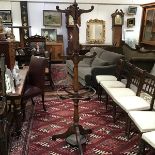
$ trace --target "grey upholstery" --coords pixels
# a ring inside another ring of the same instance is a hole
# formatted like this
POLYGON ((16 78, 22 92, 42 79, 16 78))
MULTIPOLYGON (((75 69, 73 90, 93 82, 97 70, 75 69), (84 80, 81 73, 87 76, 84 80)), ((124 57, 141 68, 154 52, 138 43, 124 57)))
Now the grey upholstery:
MULTIPOLYGON (((96 77, 96 75, 113 75, 115 72, 116 63, 117 63, 119 59, 124 57, 124 56, 120 54, 108 51, 103 49, 104 48, 96 47, 92 47, 88 53, 85 54, 88 56, 93 55, 94 51, 96 54, 97 55, 93 58, 84 58, 78 65, 78 76, 79 82, 83 85, 89 85, 95 87, 93 88, 97 88, 96 77)), ((66 63, 68 72, 72 77, 73 75, 73 68, 74 66, 72 60, 67 60, 66 63)))

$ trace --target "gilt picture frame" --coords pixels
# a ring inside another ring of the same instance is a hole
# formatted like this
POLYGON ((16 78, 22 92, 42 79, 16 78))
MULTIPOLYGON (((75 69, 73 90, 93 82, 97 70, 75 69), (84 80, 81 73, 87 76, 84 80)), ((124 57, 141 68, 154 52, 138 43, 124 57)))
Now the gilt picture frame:
POLYGON ((12 23, 12 17, 11 10, 0 10, 0 16, 2 17, 3 21, 3 23, 12 23))
POLYGON ((43 25, 46 26, 61 27, 62 23, 62 13, 57 11, 49 10, 43 10, 43 25))

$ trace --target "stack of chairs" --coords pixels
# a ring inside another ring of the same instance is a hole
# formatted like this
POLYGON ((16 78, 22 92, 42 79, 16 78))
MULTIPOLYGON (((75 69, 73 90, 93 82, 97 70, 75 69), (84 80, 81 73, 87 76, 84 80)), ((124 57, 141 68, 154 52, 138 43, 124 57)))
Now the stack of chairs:
MULTIPOLYGON (((112 109, 113 113, 112 113, 114 124, 118 118, 117 117, 117 108, 119 107, 126 117, 126 121, 125 132, 128 139, 132 137, 131 133, 134 133, 135 127, 137 128, 141 136, 141 143, 139 149, 139 153, 141 154, 145 154, 145 145, 143 144, 147 143, 154 148, 155 148, 155 113, 154 109, 155 91, 155 76, 152 75, 144 70, 141 69, 130 63, 125 60, 121 61, 121 68, 119 65, 119 76, 115 79, 111 80, 103 80, 99 81, 99 76, 95 78, 100 82, 98 82, 100 90, 106 94, 107 98, 105 102, 106 102, 106 107, 108 104, 112 104, 112 109), (147 101, 143 98, 141 96, 142 93, 145 94, 150 97, 150 101, 147 101), (122 78, 126 78, 126 83, 122 83, 122 78), (135 126, 132 125, 133 122, 135 126)), ((101 80, 101 76, 100 74, 100 78, 101 80)), ((114 77, 113 75, 110 77, 114 77)))

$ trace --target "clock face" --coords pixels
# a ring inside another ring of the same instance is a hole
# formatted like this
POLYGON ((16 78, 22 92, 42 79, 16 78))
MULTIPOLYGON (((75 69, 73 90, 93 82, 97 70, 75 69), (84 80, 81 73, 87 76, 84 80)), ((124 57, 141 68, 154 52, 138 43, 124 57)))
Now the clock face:
POLYGON ((121 15, 117 14, 114 19, 115 26, 116 25, 122 25, 123 23, 123 21, 121 15))
POLYGON ((69 23, 68 21, 69 25, 74 25, 74 21, 72 16, 70 14, 69 17, 69 23))

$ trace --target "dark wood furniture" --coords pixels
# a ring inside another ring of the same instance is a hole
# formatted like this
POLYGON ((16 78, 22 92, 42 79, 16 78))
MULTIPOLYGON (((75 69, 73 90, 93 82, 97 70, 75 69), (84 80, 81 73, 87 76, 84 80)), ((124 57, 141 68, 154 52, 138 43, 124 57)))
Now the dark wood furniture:
POLYGON ((118 9, 111 15, 112 19, 112 44, 117 47, 119 47, 121 45, 122 37, 122 26, 124 22, 124 14, 122 10, 118 11, 118 9))
POLYGON ((84 129, 79 123, 79 117, 78 104, 80 99, 79 96, 79 90, 80 88, 78 80, 78 65, 79 61, 83 59, 84 57, 88 57, 86 56, 80 56, 79 53, 80 49, 79 40, 79 31, 78 20, 80 17, 82 13, 87 13, 93 10, 94 9, 93 5, 90 10, 85 10, 79 9, 78 5, 75 0, 72 6, 71 4, 67 9, 63 10, 60 10, 58 5, 57 8, 56 6, 57 11, 64 13, 65 13, 72 16, 74 21, 73 30, 74 30, 73 35, 73 40, 74 38, 73 44, 73 48, 72 55, 68 54, 70 55, 65 56, 65 58, 70 59, 73 61, 74 67, 74 72, 73 85, 72 92, 68 93, 70 94, 74 97, 72 99, 74 103, 74 108, 73 123, 68 129, 67 131, 61 134, 54 135, 53 134, 52 139, 55 140, 58 138, 66 138, 66 139, 69 144, 78 146, 80 154, 83 155, 82 144, 86 143, 86 137, 85 135, 90 133, 92 132, 91 129, 84 129))
POLYGON ((23 49, 19 48, 18 51, 19 55, 16 55, 16 59, 19 63, 21 65, 22 63, 26 63, 24 64, 29 65, 30 61, 30 59, 32 55, 45 57, 47 61, 45 72, 46 73, 45 75, 46 81, 49 81, 50 82, 50 86, 53 88, 54 88, 54 84, 51 76, 51 62, 52 64, 51 60, 52 50, 48 51, 48 49, 46 49, 46 38, 42 36, 37 35, 33 35, 35 36, 32 36, 28 38, 27 39, 27 46, 23 49), (24 53, 20 54, 20 50, 24 51, 22 52, 24 53))
POLYGON ((8 131, 7 114, 7 102, 6 98, 5 81, 5 58, 4 54, 1 54, 0 57, 0 154, 3 155, 7 155, 8 153, 8 131))
POLYGON ((18 47, 18 42, 12 41, 0 41, 0 53, 4 53, 5 54, 7 67, 10 69, 13 69, 15 63, 15 59, 16 51, 15 50, 17 45, 18 47))
POLYGON ((46 110, 44 103, 44 89, 45 79, 45 75, 46 59, 44 57, 40 57, 32 56, 30 61, 29 70, 29 71, 27 75, 27 80, 25 86, 25 88, 23 94, 21 103, 23 114, 23 119, 25 119, 25 102, 22 101, 26 100, 31 99, 33 104, 34 104, 33 98, 40 95, 42 98, 43 108, 45 112, 46 110))
POLYGON ((32 26, 9 26, 9 28, 13 29, 14 28, 18 28, 19 30, 20 41, 19 46, 22 48, 24 48, 26 43, 25 44, 27 37, 25 35, 25 30, 30 28, 32 26))
POLYGON ((130 62, 134 64, 140 68, 148 71, 149 72, 150 72, 155 62, 155 52, 151 52, 151 50, 147 50, 147 52, 143 52, 139 49, 134 49, 129 46, 129 45, 124 42, 121 43, 123 43, 122 45, 123 55, 126 57, 124 58, 130 61, 130 62))
POLYGON ((154 50, 155 44, 155 3, 151 3, 142 5, 141 4, 143 11, 141 22, 141 28, 139 42, 140 45, 145 47, 146 48, 154 50))
POLYGON ((106 50, 118 53, 122 54, 123 52, 122 51, 122 47, 120 47, 122 46, 118 47, 112 45, 100 44, 90 44, 86 43, 88 44, 80 44, 80 54, 83 55, 87 53, 88 51, 89 53, 89 50, 93 47, 100 47, 105 49, 106 50))
POLYGON ((46 47, 47 51, 49 51, 51 55, 51 60, 53 63, 56 62, 62 62, 63 60, 62 56, 61 58, 60 55, 63 56, 64 54, 64 47, 63 42, 46 42, 46 47))
POLYGON ((23 95, 25 84, 27 74, 28 70, 28 67, 23 67, 25 68, 21 69, 19 74, 21 78, 20 84, 15 87, 15 93, 11 93, 7 94, 6 95, 7 100, 10 100, 11 104, 10 107, 12 108, 13 106, 13 119, 15 122, 15 129, 18 136, 20 133, 20 131, 22 123, 21 118, 22 118, 21 111, 21 100, 23 95))
MULTIPOLYGON (((66 24, 68 39, 68 46, 66 50, 67 52, 67 54, 72 54, 73 52, 73 40, 74 26, 74 20, 72 16, 68 14, 66 14, 66 24)), ((80 17, 79 17, 77 22, 80 27, 81 23, 80 17)))

